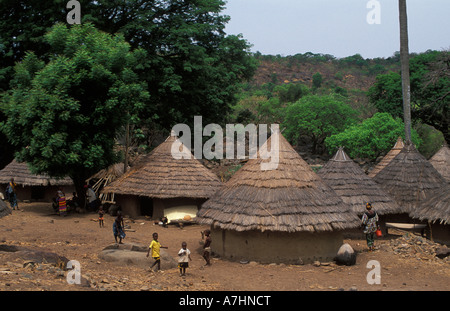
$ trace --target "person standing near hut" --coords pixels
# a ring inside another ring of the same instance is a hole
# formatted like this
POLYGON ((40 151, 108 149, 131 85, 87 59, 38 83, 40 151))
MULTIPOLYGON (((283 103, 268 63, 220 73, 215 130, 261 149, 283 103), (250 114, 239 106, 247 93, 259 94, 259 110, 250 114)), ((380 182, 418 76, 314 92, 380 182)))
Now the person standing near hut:
POLYGON ((14 183, 14 178, 11 178, 11 180, 7 186, 6 189, 6 195, 9 202, 12 210, 19 209, 17 201, 17 196, 15 191, 16 185, 15 181, 14 183))
POLYGON ((178 259, 178 265, 180 272, 180 276, 185 276, 186 270, 189 266, 189 261, 191 261, 190 251, 191 250, 187 249, 187 244, 186 242, 182 242, 181 248, 178 253, 179 258, 178 259))
POLYGON ((204 258, 206 262, 205 266, 209 266, 211 265, 210 261, 211 245, 212 240, 210 236, 210 230, 205 230, 204 232, 204 236, 206 236, 205 242, 203 248, 204 252, 203 253, 203 258, 204 258))
POLYGON ((57 192, 57 198, 59 214, 61 216, 66 216, 67 206, 64 192, 60 189, 57 192))
POLYGON ((366 236, 367 246, 369 247, 369 251, 373 251, 374 249, 374 238, 376 230, 379 228, 378 221, 379 219, 377 213, 373 209, 371 204, 367 202, 366 207, 366 211, 363 215, 361 220, 364 227, 364 232, 366 236))
POLYGON ((158 233, 154 232, 156 233, 153 233, 153 239, 150 245, 149 246, 147 254, 147 257, 149 257, 150 252, 152 253, 152 257, 155 261, 150 268, 151 270, 156 264, 157 266, 157 270, 159 271, 161 267, 160 266, 160 248, 163 248, 168 249, 168 247, 162 246, 158 240, 158 233))
POLYGON ((121 244, 123 244, 122 241, 123 238, 125 238, 124 228, 124 224, 123 217, 120 211, 118 211, 117 214, 117 216, 113 224, 113 232, 116 243, 121 244), (117 242, 117 238, 119 237, 119 242, 117 242))

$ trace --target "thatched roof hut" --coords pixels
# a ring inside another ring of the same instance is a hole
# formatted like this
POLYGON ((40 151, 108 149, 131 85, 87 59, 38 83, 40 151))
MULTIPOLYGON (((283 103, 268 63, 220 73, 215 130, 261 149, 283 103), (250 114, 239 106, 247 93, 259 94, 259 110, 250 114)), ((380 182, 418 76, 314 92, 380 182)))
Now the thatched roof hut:
POLYGON ((450 183, 450 149, 447 144, 444 144, 430 159, 429 161, 438 172, 443 176, 446 181, 450 183))
POLYGON ((413 144, 407 144, 397 156, 383 169, 374 177, 375 181, 380 184, 383 189, 401 206, 403 212, 408 213, 412 212, 426 199, 430 197, 435 190, 442 187, 447 183, 444 179, 428 161, 417 150, 413 144))
POLYGON ((263 153, 259 152, 257 159, 251 159, 211 198, 203 204, 197 215, 197 222, 211 225, 212 233, 218 238, 213 238, 215 246, 214 251, 225 257, 237 259, 247 259, 265 262, 297 262, 301 257, 303 262, 321 258, 332 258, 342 243, 342 236, 336 232, 358 226, 360 222, 356 215, 343 202, 329 186, 325 184, 291 146, 279 132, 274 132, 261 149, 278 147, 278 164, 276 169, 262 170, 260 164, 269 161, 264 159, 263 153), (272 250, 268 252, 263 245, 270 243, 272 250), (278 138, 279 144, 275 144, 278 138))
POLYGON ((56 178, 50 177, 46 175, 32 174, 31 171, 25 162, 19 162, 14 159, 13 161, 0 171, 0 183, 5 184, 9 183, 12 177, 14 179, 15 183, 22 186, 66 186, 73 185, 73 181, 69 177, 63 178, 56 178))
POLYGON ((379 215, 400 213, 400 208, 397 204, 373 179, 366 175, 364 171, 349 157, 341 147, 336 153, 333 158, 328 161, 317 174, 342 198, 342 200, 352 208, 353 212, 359 215, 364 214, 366 203, 370 202, 379 215))
POLYGON ((429 222, 430 226, 431 236, 434 241, 445 244, 450 245, 450 184, 447 184, 445 187, 433 192, 431 196, 422 202, 418 208, 411 212, 411 216, 420 220, 429 222))
POLYGON ((368 174, 368 176, 372 178, 377 174, 385 167, 400 153, 404 146, 404 145, 403 141, 401 137, 399 137, 396 142, 394 146, 383 158, 368 174))
POLYGON ((58 187, 63 187, 66 193, 75 189, 73 182, 70 178, 55 178, 40 174, 32 174, 26 162, 19 162, 14 159, 14 160, 0 171, 0 183, 5 187, 13 177, 15 182, 19 187, 16 189, 19 200, 42 199, 48 200, 55 196, 58 187))
MULTIPOLYGON (((153 203, 147 200, 145 204, 151 204, 149 213, 155 218, 162 217, 164 209, 174 205, 178 206, 185 205, 186 199, 197 200, 189 203, 190 206, 196 206, 210 197, 223 185, 217 176, 200 163, 183 144, 180 147, 180 154, 185 158, 177 159, 172 154, 172 145, 176 140, 176 136, 169 136, 166 140, 147 155, 141 158, 138 163, 124 174, 103 189, 101 193, 113 193, 118 196, 134 197, 135 203, 127 202, 120 204, 124 209, 128 208, 124 205, 134 205, 134 207, 129 207, 128 212, 132 215, 141 215, 143 201, 137 202, 136 198, 144 198, 153 199, 153 203), (174 201, 168 205, 163 205, 169 200, 174 201)), ((115 201, 120 201, 118 197, 115 201)))

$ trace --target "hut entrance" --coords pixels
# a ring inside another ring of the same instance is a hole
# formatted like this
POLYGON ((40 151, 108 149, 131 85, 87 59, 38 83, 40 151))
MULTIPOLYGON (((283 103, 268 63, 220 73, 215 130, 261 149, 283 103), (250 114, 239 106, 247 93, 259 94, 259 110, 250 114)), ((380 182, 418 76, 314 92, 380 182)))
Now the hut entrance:
POLYGON ((45 198, 45 193, 46 187, 42 186, 34 186, 32 187, 31 188, 31 199, 34 200, 41 200, 45 198))
POLYGON ((153 199, 148 197, 141 197, 140 200, 140 214, 143 216, 148 216, 152 217, 153 215, 153 199))

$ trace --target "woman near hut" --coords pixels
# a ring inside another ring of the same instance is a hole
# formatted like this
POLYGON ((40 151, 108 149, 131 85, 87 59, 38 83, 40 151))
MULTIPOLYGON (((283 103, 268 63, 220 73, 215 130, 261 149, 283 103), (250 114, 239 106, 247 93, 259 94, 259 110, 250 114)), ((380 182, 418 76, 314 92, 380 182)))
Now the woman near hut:
POLYGON ((67 205, 65 196, 64 192, 60 189, 57 192, 57 198, 59 214, 61 216, 66 216, 67 209, 67 205))
POLYGON ((371 204, 367 202, 366 207, 366 211, 363 215, 361 220, 364 227, 364 232, 366 236, 367 246, 369 247, 369 251, 373 251, 374 249, 374 237, 375 233, 378 228, 378 221, 379 219, 377 213, 373 209, 371 204))
POLYGON ((19 209, 17 201, 17 197, 15 189, 16 187, 16 183, 14 182, 14 178, 11 178, 11 180, 8 185, 6 189, 6 194, 11 206, 11 209, 14 210, 17 208, 18 211, 19 209))

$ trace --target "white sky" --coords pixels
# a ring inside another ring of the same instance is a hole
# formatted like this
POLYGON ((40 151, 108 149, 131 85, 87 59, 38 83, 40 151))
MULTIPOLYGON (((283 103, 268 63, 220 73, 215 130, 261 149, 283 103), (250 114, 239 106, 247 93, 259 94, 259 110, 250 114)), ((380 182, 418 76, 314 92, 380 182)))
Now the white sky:
MULTIPOLYGON (((367 23, 367 17, 373 9, 366 7, 370 0, 227 0, 226 8, 222 13, 231 17, 226 29, 227 34, 241 34, 253 46, 250 50, 273 55, 280 54, 284 56, 308 52, 330 54, 339 58, 353 55, 359 52, 364 58, 389 57, 399 50, 399 35, 398 0, 378 0, 380 7, 380 24, 371 24, 367 23)), ((409 46, 410 52, 423 52, 429 49, 438 50, 450 48, 450 0, 407 0, 409 36, 409 46)))

